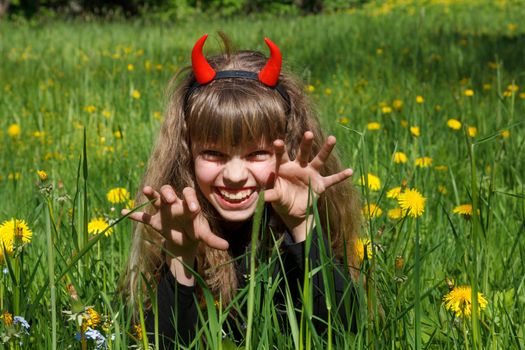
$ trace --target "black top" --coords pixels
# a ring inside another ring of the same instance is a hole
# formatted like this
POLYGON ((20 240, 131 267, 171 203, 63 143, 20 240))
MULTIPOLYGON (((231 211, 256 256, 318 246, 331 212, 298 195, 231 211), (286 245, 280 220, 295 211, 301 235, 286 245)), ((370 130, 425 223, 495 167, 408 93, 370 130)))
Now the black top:
MULTIPOLYGON (((195 330, 198 320, 198 313, 195 295, 196 287, 183 285, 177 282, 166 264, 163 269, 163 274, 157 287, 158 327, 161 348, 173 349, 172 341, 177 338, 184 344, 189 344, 195 336, 195 330)), ((290 234, 285 231, 281 252, 281 256, 291 295, 297 306, 300 310, 300 288, 303 284, 305 264, 305 242, 294 243, 290 234)), ((329 278, 333 280, 335 301, 339 303, 335 307, 344 325, 355 332, 356 328, 356 323, 355 319, 357 303, 355 290, 348 274, 339 264, 328 265, 333 275, 329 278), (348 316, 344 298, 350 306, 352 316, 350 322, 348 316)), ((325 290, 322 273, 319 271, 313 275, 311 281, 313 293, 313 304, 314 324, 317 331, 321 333, 326 330, 326 323, 315 319, 327 320, 327 311, 325 299, 325 290)), ((238 240, 230 240, 230 250, 233 257, 242 257, 235 260, 239 289, 244 288, 248 282, 247 276, 249 269, 250 244, 238 240)), ((321 248, 314 230, 311 247, 309 253, 310 271, 321 265, 321 248)), ((146 315, 146 327, 150 343, 154 343, 154 316, 151 308, 146 315)), ((276 306, 283 305, 284 311, 285 287, 282 281, 279 289, 274 296, 274 302, 276 306)), ((242 338, 245 325, 241 325, 241 329, 237 329, 231 336, 235 338, 242 338)), ((332 255, 327 240, 323 235, 324 248, 327 246, 328 256, 332 255)), ((279 274, 284 275, 278 262, 273 276, 279 274)), ((282 317, 286 317, 285 311, 282 317)))

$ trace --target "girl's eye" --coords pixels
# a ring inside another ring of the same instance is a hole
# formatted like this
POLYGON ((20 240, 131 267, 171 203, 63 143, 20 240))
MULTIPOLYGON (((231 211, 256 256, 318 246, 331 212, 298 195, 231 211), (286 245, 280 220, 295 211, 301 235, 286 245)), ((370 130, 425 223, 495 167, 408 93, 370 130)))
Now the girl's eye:
POLYGON ((271 153, 269 151, 263 150, 257 150, 259 151, 252 152, 249 154, 247 158, 251 160, 258 161, 266 160, 270 158, 271 157, 271 153))
POLYGON ((220 152, 212 150, 206 150, 201 152, 201 155, 203 159, 211 161, 220 161, 225 159, 226 157, 226 155, 220 152))

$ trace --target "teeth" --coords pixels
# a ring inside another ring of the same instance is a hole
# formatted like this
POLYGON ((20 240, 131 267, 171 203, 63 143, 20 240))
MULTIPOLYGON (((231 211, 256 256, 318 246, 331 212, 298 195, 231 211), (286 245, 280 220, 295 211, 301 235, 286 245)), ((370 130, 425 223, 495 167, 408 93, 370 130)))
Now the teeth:
POLYGON ((251 195, 253 191, 254 190, 246 190, 233 193, 228 192, 222 189, 219 190, 222 196, 229 200, 236 201, 241 201, 245 199, 251 195))

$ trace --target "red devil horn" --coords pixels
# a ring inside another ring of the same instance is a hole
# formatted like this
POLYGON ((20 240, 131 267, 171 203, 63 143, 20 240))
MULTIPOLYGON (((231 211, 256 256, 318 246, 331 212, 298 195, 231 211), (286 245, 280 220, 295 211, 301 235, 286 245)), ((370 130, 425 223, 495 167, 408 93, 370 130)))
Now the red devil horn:
POLYGON ((282 62, 282 58, 280 50, 277 45, 273 43, 270 39, 266 38, 265 37, 265 41, 270 50, 270 57, 266 64, 260 72, 258 76, 260 81, 264 84, 268 86, 272 87, 276 86, 278 81, 281 69, 282 62))
POLYGON ((192 66, 196 81, 202 85, 206 84, 213 80, 216 74, 215 70, 212 68, 204 56, 202 50, 205 42, 208 36, 209 35, 205 34, 196 42, 193 48, 192 53, 192 66))

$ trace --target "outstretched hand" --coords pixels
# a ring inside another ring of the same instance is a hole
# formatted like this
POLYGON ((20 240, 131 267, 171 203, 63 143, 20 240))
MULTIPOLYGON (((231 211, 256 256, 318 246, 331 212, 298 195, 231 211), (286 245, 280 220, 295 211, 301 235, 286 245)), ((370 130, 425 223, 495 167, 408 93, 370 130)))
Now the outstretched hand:
POLYGON ((271 203, 274 209, 292 232, 297 241, 303 240, 306 236, 297 237, 293 231, 297 228, 306 223, 306 216, 308 203, 309 189, 310 185, 312 195, 317 197, 330 187, 345 180, 353 174, 353 170, 349 168, 337 173, 326 176, 321 176, 320 171, 326 162, 335 146, 336 140, 334 136, 329 136, 317 155, 310 161, 314 136, 312 132, 306 131, 300 145, 299 151, 295 160, 290 160, 286 151, 286 146, 282 140, 277 140, 273 142, 276 158, 276 169, 273 187, 265 191, 265 201, 271 203))
MULTIPOLYGON (((228 242, 214 234, 211 230, 208 222, 202 213, 197 198, 195 190, 191 187, 187 187, 183 190, 182 197, 178 197, 172 186, 168 185, 163 185, 159 193, 150 186, 145 186, 143 190, 144 195, 151 201, 153 206, 157 211, 153 214, 139 211, 129 214, 130 218, 149 226, 163 235, 166 240, 168 250, 176 256, 195 256, 198 243, 200 241, 213 248, 224 250, 228 249, 228 242)), ((131 210, 123 209, 122 214, 127 215, 131 210)))

